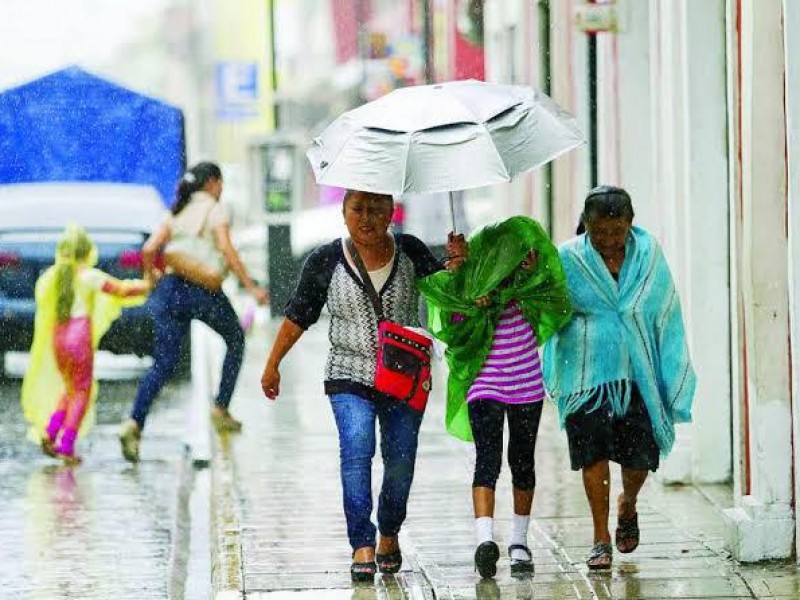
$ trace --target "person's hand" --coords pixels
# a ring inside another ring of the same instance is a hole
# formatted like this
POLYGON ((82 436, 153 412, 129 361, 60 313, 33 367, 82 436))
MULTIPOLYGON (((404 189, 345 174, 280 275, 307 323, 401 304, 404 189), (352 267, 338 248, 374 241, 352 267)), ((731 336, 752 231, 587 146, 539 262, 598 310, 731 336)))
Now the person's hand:
POLYGON ((265 289, 258 286, 255 286, 249 290, 249 292, 256 302, 260 305, 265 305, 269 300, 269 293, 265 289))
POLYGON ((451 231, 448 235, 448 240, 446 244, 447 258, 445 265, 447 270, 452 272, 459 268, 467 258, 468 254, 468 245, 463 234, 455 234, 451 231))
POLYGON ((149 289, 148 291, 154 289, 158 282, 164 274, 162 270, 154 268, 144 273, 144 279, 147 284, 149 289))
POLYGON ((463 234, 456 234, 450 231, 446 245, 447 254, 451 258, 460 257, 467 258, 469 251, 468 244, 463 234))
POLYGON ((452 272, 456 271, 464 262, 465 258, 461 256, 457 257, 449 258, 445 260, 445 267, 447 271, 452 272))
POLYGON ((265 396, 272 400, 276 400, 280 392, 280 374, 276 366, 274 367, 267 363, 264 368, 261 379, 262 390, 265 396))
POLYGON ((478 297, 476 300, 476 305, 480 308, 484 308, 488 307, 491 303, 491 299, 489 295, 483 295, 485 296, 478 297))

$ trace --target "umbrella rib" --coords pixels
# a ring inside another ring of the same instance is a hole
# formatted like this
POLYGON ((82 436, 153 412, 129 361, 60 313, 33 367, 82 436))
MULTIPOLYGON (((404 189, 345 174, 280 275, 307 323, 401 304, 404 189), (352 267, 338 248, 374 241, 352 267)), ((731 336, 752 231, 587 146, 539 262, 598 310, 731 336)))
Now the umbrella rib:
MULTIPOLYGON (((339 151, 329 164, 328 164, 326 168, 329 172, 333 172, 333 167, 339 159, 343 153, 343 150, 349 141, 351 137, 355 134, 355 129, 348 132, 345 142, 339 146, 339 151)), ((346 189, 350 189, 349 187, 346 189)))
POLYGON ((484 130, 490 142, 490 144, 502 167, 505 174, 505 178, 507 182, 512 180, 509 174, 505 164, 497 149, 497 148, 493 142, 491 134, 488 129, 485 122, 484 123, 480 123, 480 125, 484 130))
POLYGON ((411 143, 413 138, 414 132, 408 132, 406 152, 404 157, 404 161, 403 168, 401 173, 402 177, 401 186, 401 194, 404 194, 406 190, 406 185, 407 167, 409 158, 411 143))

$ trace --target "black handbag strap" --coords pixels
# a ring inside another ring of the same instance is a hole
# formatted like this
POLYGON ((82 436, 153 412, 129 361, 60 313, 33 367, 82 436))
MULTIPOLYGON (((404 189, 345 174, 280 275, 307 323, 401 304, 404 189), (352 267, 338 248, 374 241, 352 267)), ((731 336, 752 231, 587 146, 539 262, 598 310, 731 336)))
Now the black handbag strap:
POLYGON ((380 297, 376 290, 363 261, 351 238, 347 238, 346 243, 348 251, 360 275, 366 292, 373 306, 379 322, 384 321, 385 317, 380 297))

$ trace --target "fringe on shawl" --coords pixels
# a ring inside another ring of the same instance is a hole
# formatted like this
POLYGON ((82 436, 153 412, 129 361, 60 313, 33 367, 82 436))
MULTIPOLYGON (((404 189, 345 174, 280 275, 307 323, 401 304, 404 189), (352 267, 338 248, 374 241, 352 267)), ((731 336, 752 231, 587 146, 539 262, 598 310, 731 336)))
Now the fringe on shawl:
POLYGON ((585 411, 589 413, 598 410, 604 402, 608 401, 614 415, 621 416, 625 414, 630 406, 631 394, 631 383, 626 379, 604 383, 592 388, 554 399, 558 408, 560 426, 564 429, 566 418, 586 405, 594 398, 595 402, 585 411))

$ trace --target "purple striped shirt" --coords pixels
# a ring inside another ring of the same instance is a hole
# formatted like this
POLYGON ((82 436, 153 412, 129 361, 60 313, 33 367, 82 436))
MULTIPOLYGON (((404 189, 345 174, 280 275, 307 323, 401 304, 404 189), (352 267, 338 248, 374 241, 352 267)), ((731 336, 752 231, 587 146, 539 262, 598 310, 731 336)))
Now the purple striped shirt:
POLYGON ((527 403, 542 401, 545 394, 536 335, 531 325, 525 318, 516 302, 511 302, 502 313, 494 333, 493 342, 482 367, 467 394, 467 402, 483 399, 494 400, 510 404, 527 403))

